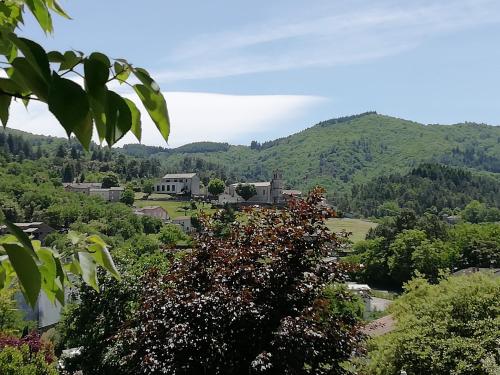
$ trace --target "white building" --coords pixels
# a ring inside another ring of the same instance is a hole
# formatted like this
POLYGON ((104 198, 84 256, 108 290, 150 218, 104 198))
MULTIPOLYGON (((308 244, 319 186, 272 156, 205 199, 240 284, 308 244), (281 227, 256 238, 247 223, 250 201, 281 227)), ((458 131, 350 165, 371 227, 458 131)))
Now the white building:
POLYGON ((196 173, 183 173, 181 174, 166 174, 155 186, 155 193, 161 193, 173 195, 178 194, 196 195, 200 195, 200 179, 196 173))

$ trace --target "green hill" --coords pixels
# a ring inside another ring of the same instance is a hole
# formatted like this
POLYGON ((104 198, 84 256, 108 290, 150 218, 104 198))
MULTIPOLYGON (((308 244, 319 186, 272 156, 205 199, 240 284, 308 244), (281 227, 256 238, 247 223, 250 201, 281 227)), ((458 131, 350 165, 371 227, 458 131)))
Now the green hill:
POLYGON ((339 199, 338 205, 341 210, 366 216, 377 216, 392 215, 400 208, 409 208, 420 214, 434 207, 438 212, 444 209, 462 209, 473 200, 477 200, 491 207, 500 208, 500 174, 491 176, 470 172, 462 168, 452 167, 436 164, 424 164, 414 169, 409 173, 403 175, 398 173, 387 176, 381 176, 374 178, 366 183, 353 185, 349 196, 344 199, 339 199))
MULTIPOLYGON (((87 165, 91 171, 115 171, 128 180, 136 178, 158 177, 164 172, 197 171, 205 182, 212 177, 220 177, 227 182, 269 180, 274 169, 282 169, 287 187, 307 190, 316 185, 326 186, 330 199, 350 194, 352 186, 366 183, 374 178, 397 174, 405 174, 423 163, 437 163, 461 167, 487 175, 500 176, 500 127, 471 123, 451 125, 425 125, 372 112, 325 121, 293 135, 264 143, 252 142, 250 146, 237 146, 206 141, 193 143, 171 149, 140 145, 126 145, 113 151, 100 150, 97 145, 91 145, 92 157, 84 157, 94 162, 87 165)), ((68 144, 67 140, 60 138, 37 136, 13 130, 7 130, 3 135, 21 136, 33 146, 33 152, 37 151, 39 144, 42 151, 53 154, 60 144, 68 144)), ((82 149, 73 139, 69 147, 82 149)))
POLYGON ((426 125, 370 112, 364 114, 326 121, 293 135, 261 144, 252 141, 252 147, 242 146, 229 146, 226 151, 202 152, 181 152, 174 149, 168 154, 162 154, 161 159, 165 168, 170 171, 194 170, 205 173, 212 171, 231 181, 238 180, 268 180, 273 170, 277 168, 282 170, 288 186, 305 190, 315 185, 324 185, 328 190, 330 195, 347 192, 353 184, 366 182, 375 177, 397 173, 404 173, 424 162, 434 162, 458 166, 500 174, 500 127, 471 123, 452 125, 426 125))

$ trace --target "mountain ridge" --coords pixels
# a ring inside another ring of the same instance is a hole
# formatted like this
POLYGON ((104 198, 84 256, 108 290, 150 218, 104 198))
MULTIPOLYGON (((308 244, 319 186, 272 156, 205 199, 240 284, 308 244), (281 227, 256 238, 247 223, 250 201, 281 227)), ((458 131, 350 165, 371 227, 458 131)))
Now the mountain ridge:
MULTIPOLYGON (((282 169, 288 187, 306 190, 316 185, 326 186, 331 198, 337 193, 347 193, 352 185, 365 182, 375 177, 393 173, 404 173, 424 162, 429 162, 461 167, 480 173, 500 174, 500 127, 470 122, 448 125, 423 124, 376 113, 374 111, 323 121, 301 131, 288 136, 261 143, 254 141, 248 146, 216 142, 195 142, 175 148, 131 144, 115 149, 117 153, 125 153, 132 157, 153 157, 159 159, 164 172, 196 171, 206 179, 217 176, 229 181, 264 181, 270 179, 274 169, 282 169)), ((65 139, 50 137, 50 143, 60 142, 65 139)))

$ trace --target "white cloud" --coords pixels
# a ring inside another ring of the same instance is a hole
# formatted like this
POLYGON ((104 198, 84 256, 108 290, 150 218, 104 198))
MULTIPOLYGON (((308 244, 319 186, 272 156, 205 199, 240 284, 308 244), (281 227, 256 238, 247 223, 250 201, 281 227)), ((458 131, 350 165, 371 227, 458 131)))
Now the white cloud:
MULTIPOLYGON (((328 66, 361 62, 392 55, 416 47, 430 38, 454 31, 500 21, 500 2, 493 0, 457 0, 425 1, 421 0, 408 2, 385 1, 360 3, 353 1, 348 9, 335 8, 316 10, 316 16, 304 16, 304 9, 296 9, 297 16, 279 20, 274 19, 223 32, 199 35, 186 41, 176 48, 166 60, 170 68, 158 71, 153 75, 159 80, 166 81, 211 78, 271 71, 277 71, 314 66, 328 66)), ((310 3, 312 10, 307 13, 314 13, 314 3, 310 3)))
MULTIPOLYGON (((210 93, 188 92, 165 92, 165 96, 167 101, 172 125, 169 146, 174 147, 194 141, 215 141, 235 143, 255 138, 260 139, 264 134, 269 133, 269 128, 276 132, 282 126, 283 134, 287 134, 287 122, 303 114, 308 110, 321 103, 326 102, 324 98, 313 96, 289 95, 227 95, 210 93)), ((58 136, 66 136, 65 131, 44 105, 32 101, 27 112, 22 104, 16 103, 11 107, 11 114, 8 126, 14 128, 38 134, 58 136)), ((146 113, 142 109, 143 129, 142 144, 167 146, 146 113)), ((135 137, 128 135, 118 143, 137 143, 135 137)))

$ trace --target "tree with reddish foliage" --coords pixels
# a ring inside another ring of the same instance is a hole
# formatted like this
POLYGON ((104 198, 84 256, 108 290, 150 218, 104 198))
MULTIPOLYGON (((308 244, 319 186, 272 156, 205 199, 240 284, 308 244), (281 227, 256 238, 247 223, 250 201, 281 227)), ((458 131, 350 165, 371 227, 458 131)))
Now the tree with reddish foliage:
MULTIPOLYGON (((345 270, 327 258, 337 245, 336 237, 325 227, 324 220, 335 213, 320 206, 324 191, 318 188, 312 191, 305 200, 290 200, 287 210, 265 209, 247 211, 248 221, 233 223, 227 236, 217 237, 212 235, 213 219, 204 218, 204 229, 197 239, 198 246, 192 253, 174 263, 170 272, 162 276, 152 271, 144 279, 143 297, 133 322, 119 334, 117 348, 122 349, 121 362, 127 364, 122 373, 164 374, 343 374, 347 372, 341 366, 358 348, 362 338, 355 315, 332 308, 325 289, 330 284, 344 280, 345 270)), ((346 292, 337 294, 335 303, 349 302, 350 295, 346 292)))

